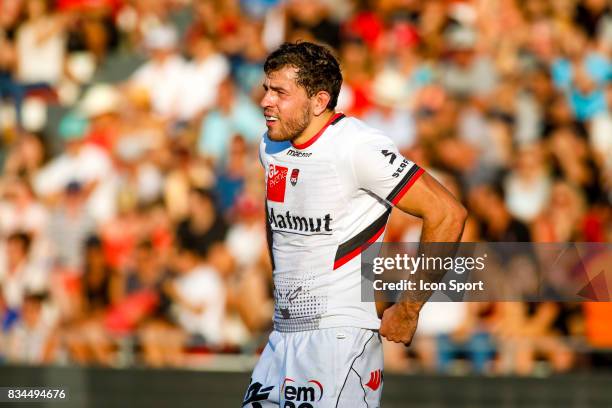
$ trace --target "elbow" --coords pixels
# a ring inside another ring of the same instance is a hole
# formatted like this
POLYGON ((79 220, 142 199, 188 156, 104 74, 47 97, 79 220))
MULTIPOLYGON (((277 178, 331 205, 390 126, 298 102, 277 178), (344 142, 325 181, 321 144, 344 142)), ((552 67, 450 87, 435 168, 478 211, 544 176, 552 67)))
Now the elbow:
POLYGON ((453 223, 459 225, 460 225, 462 228, 466 221, 468 216, 468 212, 466 208, 459 201, 455 201, 448 211, 449 217, 453 223))
POLYGON ((441 228, 453 236, 457 236, 457 240, 462 232, 468 216, 468 211, 458 200, 448 200, 437 212, 436 222, 432 223, 438 228, 441 228))
POLYGON ((458 231, 458 238, 460 237, 463 231, 468 215, 468 211, 459 201, 455 201, 452 205, 447 212, 448 223, 451 229, 458 231))

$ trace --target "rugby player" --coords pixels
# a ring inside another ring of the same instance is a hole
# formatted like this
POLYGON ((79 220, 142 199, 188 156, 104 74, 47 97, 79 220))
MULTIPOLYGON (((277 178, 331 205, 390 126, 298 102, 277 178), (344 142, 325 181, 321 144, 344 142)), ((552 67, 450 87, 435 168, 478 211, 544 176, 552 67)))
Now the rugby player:
POLYGON ((269 55, 265 63, 264 95, 261 104, 266 120, 267 130, 260 145, 260 160, 266 171, 266 205, 268 238, 273 267, 275 305, 274 329, 254 371, 242 407, 379 407, 383 377, 382 336, 393 342, 410 345, 423 302, 398 302, 383 310, 381 305, 361 301, 360 278, 360 253, 365 243, 381 242, 392 206, 423 219, 421 242, 456 242, 460 238, 466 216, 465 208, 433 178, 416 165, 403 157, 388 137, 360 121, 335 111, 342 80, 339 63, 326 47, 307 42, 284 44, 269 55))

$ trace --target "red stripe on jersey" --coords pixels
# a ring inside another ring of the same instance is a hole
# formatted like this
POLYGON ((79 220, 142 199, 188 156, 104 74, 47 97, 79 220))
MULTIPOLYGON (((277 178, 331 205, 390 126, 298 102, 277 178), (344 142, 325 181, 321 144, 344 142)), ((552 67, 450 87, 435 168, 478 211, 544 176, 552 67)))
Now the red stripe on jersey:
POLYGON ((344 117, 344 113, 335 113, 328 121, 314 136, 304 143, 300 144, 296 144, 292 142, 293 147, 297 149, 304 149, 310 146, 320 137, 330 124, 335 124, 338 119, 344 117))
POLYGON ((367 245, 372 243, 376 241, 382 234, 386 228, 386 224, 378 230, 370 239, 368 239, 367 243, 357 248, 343 257, 339 259, 334 262, 334 270, 339 268, 354 258, 358 255, 364 250, 366 249, 367 245))
POLYGON ((396 205, 406 193, 410 188, 424 172, 425 171, 421 168, 420 167, 417 171, 406 184, 399 193, 395 196, 391 202, 394 205, 396 205))

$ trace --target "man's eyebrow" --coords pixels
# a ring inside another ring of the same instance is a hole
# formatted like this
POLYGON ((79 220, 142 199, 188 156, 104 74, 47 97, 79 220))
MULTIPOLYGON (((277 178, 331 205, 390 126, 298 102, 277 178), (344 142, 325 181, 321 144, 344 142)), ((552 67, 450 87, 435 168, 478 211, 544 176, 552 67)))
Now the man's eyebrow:
POLYGON ((286 92, 288 91, 284 88, 279 86, 270 85, 266 85, 264 82, 263 87, 265 90, 270 89, 277 92, 279 91, 283 91, 286 92))

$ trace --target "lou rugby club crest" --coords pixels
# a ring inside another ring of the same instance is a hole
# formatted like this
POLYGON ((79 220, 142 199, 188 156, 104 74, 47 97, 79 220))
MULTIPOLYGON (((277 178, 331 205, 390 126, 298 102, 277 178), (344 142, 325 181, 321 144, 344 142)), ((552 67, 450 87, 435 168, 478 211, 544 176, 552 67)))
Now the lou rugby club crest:
POLYGON ((299 169, 293 169, 290 178, 290 182, 294 187, 297 183, 299 174, 299 169))

